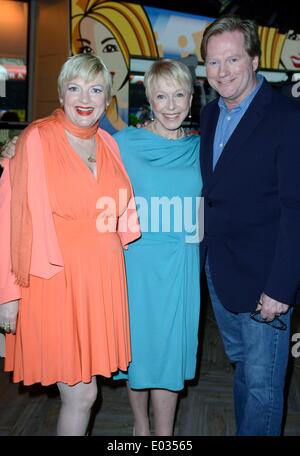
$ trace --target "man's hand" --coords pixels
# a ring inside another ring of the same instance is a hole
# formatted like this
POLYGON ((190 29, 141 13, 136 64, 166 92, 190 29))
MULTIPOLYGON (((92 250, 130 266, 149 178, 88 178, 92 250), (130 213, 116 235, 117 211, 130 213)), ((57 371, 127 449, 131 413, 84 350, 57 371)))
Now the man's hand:
POLYGON ((16 143, 18 138, 18 136, 16 136, 13 138, 7 143, 3 147, 1 152, 1 156, 4 158, 8 158, 9 159, 15 156, 16 143))
POLYGON ((145 120, 145 121, 141 123, 142 122, 138 122, 136 125, 136 128, 143 128, 150 124, 152 122, 149 120, 145 120))
POLYGON ((259 302, 257 306, 256 310, 260 310, 261 316, 264 319, 269 322, 273 320, 278 316, 287 312, 289 308, 289 306, 288 305, 275 300, 263 293, 264 294, 261 294, 259 302))
POLYGON ((3 304, 0 305, 0 330, 1 330, 6 333, 11 333, 15 334, 16 330, 16 324, 18 312, 19 302, 19 300, 15 300, 7 303, 3 304))

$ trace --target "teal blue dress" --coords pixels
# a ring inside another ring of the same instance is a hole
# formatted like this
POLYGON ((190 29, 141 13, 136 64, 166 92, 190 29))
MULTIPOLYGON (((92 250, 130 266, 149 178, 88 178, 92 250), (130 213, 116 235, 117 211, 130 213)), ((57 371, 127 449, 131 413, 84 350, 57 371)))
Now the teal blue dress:
POLYGON ((184 381, 193 378, 195 374, 200 306, 199 236, 197 226, 197 207, 199 203, 202 185, 199 160, 200 137, 196 135, 189 136, 176 140, 166 139, 147 130, 128 127, 114 136, 119 146, 123 162, 133 185, 142 233, 142 237, 130 245, 125 254, 129 304, 132 359, 127 372, 118 371, 115 379, 128 379, 130 387, 134 389, 155 388, 177 391, 184 387, 184 381))

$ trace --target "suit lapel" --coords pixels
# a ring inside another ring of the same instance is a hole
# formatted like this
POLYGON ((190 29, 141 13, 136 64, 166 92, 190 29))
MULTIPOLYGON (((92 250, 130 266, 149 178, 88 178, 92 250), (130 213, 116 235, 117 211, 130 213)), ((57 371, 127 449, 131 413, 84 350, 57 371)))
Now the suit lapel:
POLYGON ((271 102, 271 88, 268 83, 264 82, 261 88, 256 95, 228 141, 217 163, 213 172, 212 171, 212 160, 214 136, 217 122, 216 120, 213 133, 208 140, 209 152, 209 156, 211 171, 206 169, 204 170, 208 173, 207 192, 224 176, 228 176, 227 171, 230 167, 232 159, 238 154, 240 154, 244 144, 257 126, 261 121, 265 113, 266 106, 271 102))
POLYGON ((204 135, 201 139, 201 152, 200 156, 201 160, 201 168, 203 177, 203 181, 204 187, 208 187, 210 185, 213 175, 213 153, 214 137, 218 119, 219 115, 219 107, 216 101, 213 107, 206 120, 207 127, 204 131, 204 135))

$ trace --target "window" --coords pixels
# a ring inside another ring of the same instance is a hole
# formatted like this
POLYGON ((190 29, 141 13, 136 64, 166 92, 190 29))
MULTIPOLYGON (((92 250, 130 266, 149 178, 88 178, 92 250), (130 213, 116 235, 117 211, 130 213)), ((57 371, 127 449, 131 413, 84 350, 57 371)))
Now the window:
POLYGON ((7 0, 0 0, 0 106, 0 145, 9 137, 13 136, 18 133, 18 130, 23 128, 22 122, 27 121, 27 56, 29 1, 7 0))

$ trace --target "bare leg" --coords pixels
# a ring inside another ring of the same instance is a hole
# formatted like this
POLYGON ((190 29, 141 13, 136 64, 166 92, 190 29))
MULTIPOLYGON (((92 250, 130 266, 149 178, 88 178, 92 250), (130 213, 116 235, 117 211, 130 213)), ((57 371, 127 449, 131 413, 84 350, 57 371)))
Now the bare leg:
POLYGON ((64 383, 60 382, 57 383, 59 389, 62 402, 57 427, 57 436, 85 436, 90 417, 91 408, 97 397, 97 390, 96 377, 93 377, 91 383, 85 383, 81 382, 73 386, 70 386, 64 383))
POLYGON ((151 389, 151 398, 153 407, 155 427, 155 435, 160 436, 172 436, 173 434, 174 421, 178 397, 178 393, 172 391, 160 389, 151 389))
POLYGON ((134 417, 134 428, 136 436, 150 436, 149 420, 148 411, 148 406, 149 390, 135 390, 131 389, 127 383, 129 399, 133 413, 134 417))

